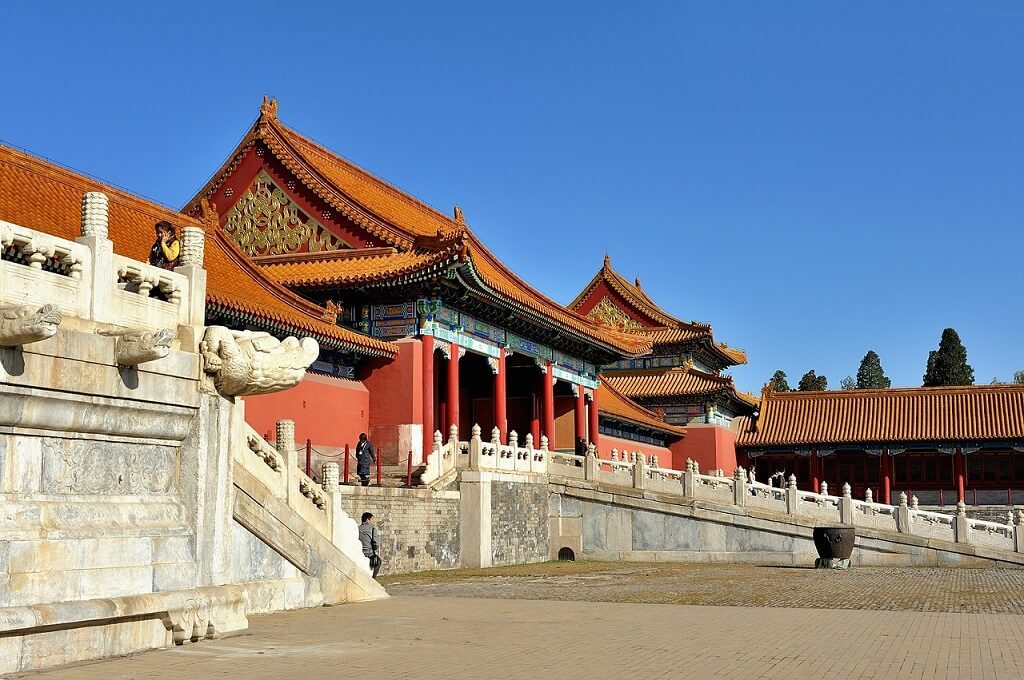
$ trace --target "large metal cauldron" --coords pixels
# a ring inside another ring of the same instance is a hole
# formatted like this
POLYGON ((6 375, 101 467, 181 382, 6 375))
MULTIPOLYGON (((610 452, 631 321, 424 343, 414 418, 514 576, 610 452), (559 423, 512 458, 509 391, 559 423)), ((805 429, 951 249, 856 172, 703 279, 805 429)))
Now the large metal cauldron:
POLYGON ((814 564, 819 568, 833 568, 844 569, 849 567, 851 557, 854 546, 855 532, 853 527, 845 526, 820 526, 813 529, 813 539, 819 557, 814 564))

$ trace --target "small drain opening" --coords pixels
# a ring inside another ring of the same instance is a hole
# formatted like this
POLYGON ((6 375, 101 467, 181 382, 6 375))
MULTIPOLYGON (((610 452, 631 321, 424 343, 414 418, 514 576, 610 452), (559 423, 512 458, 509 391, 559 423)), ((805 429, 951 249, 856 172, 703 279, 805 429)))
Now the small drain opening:
POLYGON ((575 561, 575 553, 570 547, 564 547, 559 550, 558 557, 558 561, 575 561))

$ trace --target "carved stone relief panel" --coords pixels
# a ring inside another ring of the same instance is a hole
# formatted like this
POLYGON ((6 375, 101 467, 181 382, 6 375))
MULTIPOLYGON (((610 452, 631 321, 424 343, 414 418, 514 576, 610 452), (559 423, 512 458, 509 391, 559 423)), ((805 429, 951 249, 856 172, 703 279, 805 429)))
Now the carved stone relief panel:
POLYGON ((42 445, 42 492, 54 494, 95 494, 99 495, 168 494, 174 490, 177 448, 161 445, 44 438, 42 445))

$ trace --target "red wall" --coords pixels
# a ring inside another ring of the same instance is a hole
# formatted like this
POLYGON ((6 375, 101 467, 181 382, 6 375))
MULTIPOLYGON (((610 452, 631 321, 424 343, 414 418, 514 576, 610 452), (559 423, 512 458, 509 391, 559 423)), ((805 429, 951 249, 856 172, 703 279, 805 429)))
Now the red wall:
MULTIPOLYGON (((409 427, 422 423, 422 341, 416 338, 399 340, 395 344, 399 349, 399 356, 393 361, 373 368, 362 379, 369 392, 370 413, 368 435, 385 464, 397 464, 405 459, 407 452, 398 448, 408 449, 413 438, 409 427)), ((419 438, 422 447, 422 433, 419 438)))
POLYGON ((721 469, 729 476, 734 471, 737 464, 735 444, 735 436, 731 430, 716 425, 706 424, 691 424, 686 426, 687 433, 684 438, 671 446, 673 458, 672 469, 684 470, 687 458, 697 461, 701 471, 721 469))
POLYGON ((299 385, 289 390, 266 395, 244 397, 246 422, 258 432, 274 441, 277 420, 290 419, 295 421, 296 444, 302 445, 308 437, 317 446, 334 448, 356 443, 359 433, 367 430, 370 410, 369 393, 361 382, 311 374, 307 374, 299 385))

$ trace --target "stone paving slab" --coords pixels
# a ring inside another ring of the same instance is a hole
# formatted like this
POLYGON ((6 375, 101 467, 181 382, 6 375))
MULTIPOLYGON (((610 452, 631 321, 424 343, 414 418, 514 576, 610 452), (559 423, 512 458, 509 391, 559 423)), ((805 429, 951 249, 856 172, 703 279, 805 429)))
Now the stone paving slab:
POLYGON ((671 606, 622 603, 396 597, 388 600, 254 617, 248 635, 27 676, 36 678, 96 680, 210 678, 232 679, 373 677, 382 678, 717 678, 721 679, 920 678, 1008 679, 1024 677, 1024 617, 1001 614, 928 613, 750 607, 671 606))
POLYGON ((388 577, 385 582, 389 593, 414 596, 597 601, 634 603, 788 607, 977 613, 1024 614, 1024 569, 884 568, 856 567, 846 571, 791 567, 774 567, 745 564, 684 564, 680 563, 634 564, 581 562, 577 563, 550 563, 481 570, 466 570, 388 577))

